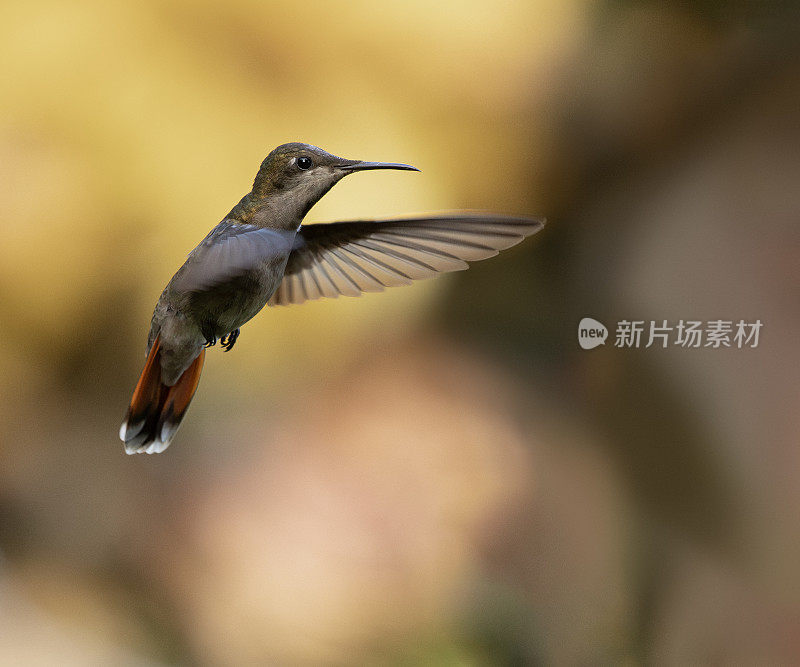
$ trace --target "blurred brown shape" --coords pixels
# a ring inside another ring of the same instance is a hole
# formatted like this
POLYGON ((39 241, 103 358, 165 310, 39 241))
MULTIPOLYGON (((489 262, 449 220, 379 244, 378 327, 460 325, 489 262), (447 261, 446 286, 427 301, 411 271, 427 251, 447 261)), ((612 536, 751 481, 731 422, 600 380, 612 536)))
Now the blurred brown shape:
POLYGON ((196 652, 214 664, 277 663, 312 664, 347 662, 379 648, 409 642, 414 636, 448 629, 441 621, 451 615, 464 582, 478 566, 476 544, 495 516, 530 492, 534 466, 521 433, 508 422, 509 387, 489 369, 469 362, 440 345, 422 350, 397 349, 389 360, 369 357, 358 368, 320 392, 308 395, 283 418, 255 423, 251 433, 242 437, 249 454, 219 477, 198 480, 185 494, 174 514, 190 521, 166 532, 147 566, 167 575, 166 583, 187 620, 185 629, 196 652))

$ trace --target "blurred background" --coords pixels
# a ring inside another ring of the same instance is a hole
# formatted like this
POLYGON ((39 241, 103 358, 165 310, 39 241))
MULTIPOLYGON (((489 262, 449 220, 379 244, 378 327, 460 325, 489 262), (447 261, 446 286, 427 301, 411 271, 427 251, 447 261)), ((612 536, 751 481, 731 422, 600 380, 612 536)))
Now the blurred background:
POLYGON ((91 1, 13 0, 0 5, 0 325, 0 664, 300 665, 787 664, 800 662, 800 365, 796 346, 800 317, 800 33, 796 3, 581 0, 422 2, 91 1), (549 225, 532 239, 468 271, 380 294, 266 310, 246 326, 233 353, 210 350, 198 394, 176 441, 164 455, 127 457, 116 433, 142 366, 151 311, 161 290, 188 253, 249 188, 261 160, 275 145, 299 139, 346 157, 414 163, 423 173, 377 172, 348 178, 309 213, 311 223, 467 208, 548 217, 549 225), (617 349, 612 344, 617 320, 721 319, 764 322, 757 349, 617 349), (586 352, 577 345, 577 322, 589 315, 612 329, 608 345, 586 352))

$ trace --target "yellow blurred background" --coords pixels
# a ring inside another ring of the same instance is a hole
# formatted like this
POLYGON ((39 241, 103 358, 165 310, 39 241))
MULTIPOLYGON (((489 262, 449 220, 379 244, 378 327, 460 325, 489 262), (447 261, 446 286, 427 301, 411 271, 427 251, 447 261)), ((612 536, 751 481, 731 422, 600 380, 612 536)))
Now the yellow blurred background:
POLYGON ((795 3, 589 1, 330 2, 11 0, 0 7, 0 325, 0 664, 274 665, 785 664, 800 662, 800 369, 796 344, 800 318, 800 33, 795 3), (310 223, 468 208, 549 217, 540 235, 466 272, 376 295, 266 310, 247 325, 231 355, 211 349, 198 395, 174 444, 164 455, 126 457, 116 432, 141 367, 152 306, 183 258, 245 193, 267 151, 286 141, 306 141, 345 157, 412 163, 423 173, 377 172, 346 178, 310 212, 310 223), (757 349, 615 349, 580 350, 575 329, 585 315, 602 320, 746 319, 765 323, 757 349))

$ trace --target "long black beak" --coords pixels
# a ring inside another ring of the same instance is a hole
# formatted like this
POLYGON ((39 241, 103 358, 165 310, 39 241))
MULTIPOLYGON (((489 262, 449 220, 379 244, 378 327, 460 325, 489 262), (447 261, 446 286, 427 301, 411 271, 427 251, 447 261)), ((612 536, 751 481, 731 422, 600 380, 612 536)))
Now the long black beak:
POLYGON ((361 161, 354 161, 336 166, 340 169, 349 172, 378 169, 392 169, 399 170, 420 171, 419 169, 413 166, 405 164, 397 163, 371 162, 361 161))

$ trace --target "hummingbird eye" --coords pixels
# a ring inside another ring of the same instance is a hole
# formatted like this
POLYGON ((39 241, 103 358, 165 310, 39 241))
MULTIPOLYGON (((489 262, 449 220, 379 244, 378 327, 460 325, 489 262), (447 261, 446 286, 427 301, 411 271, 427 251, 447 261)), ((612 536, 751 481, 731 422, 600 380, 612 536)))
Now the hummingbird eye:
POLYGON ((312 161, 309 157, 305 156, 300 156, 302 157, 298 157, 296 163, 299 169, 304 170, 308 170, 312 165, 312 161))

